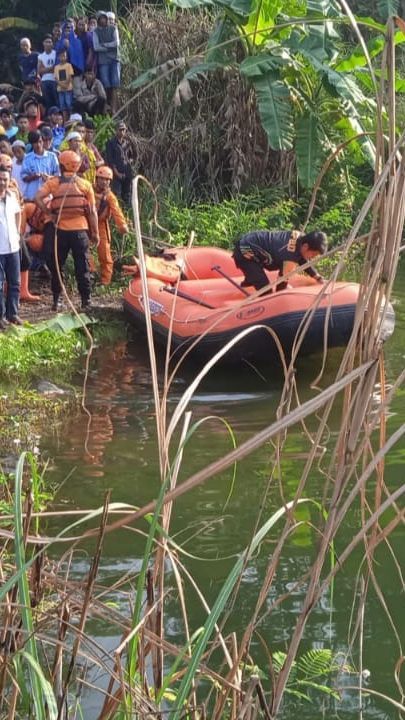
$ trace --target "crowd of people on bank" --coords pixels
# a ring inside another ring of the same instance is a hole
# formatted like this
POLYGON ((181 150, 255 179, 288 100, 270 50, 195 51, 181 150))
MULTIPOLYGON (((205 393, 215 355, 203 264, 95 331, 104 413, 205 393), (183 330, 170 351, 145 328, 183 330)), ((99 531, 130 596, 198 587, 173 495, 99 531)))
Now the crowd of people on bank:
POLYGON ((115 114, 117 107, 117 91, 120 85, 119 36, 114 13, 101 11, 94 17, 68 18, 62 23, 55 23, 50 33, 43 38, 43 52, 34 51, 29 37, 21 38, 18 59, 23 91, 16 100, 11 93, 0 95, 0 331, 10 323, 20 325, 19 300, 35 301, 40 298, 31 294, 29 287, 29 270, 41 268, 50 275, 54 310, 59 310, 64 263, 70 250, 73 256, 76 278, 83 309, 90 306, 92 259, 88 249, 91 242, 97 246, 101 283, 111 283, 112 269, 110 218, 122 234, 128 232, 128 223, 120 204, 129 205, 133 172, 133 156, 125 121, 116 122, 115 136, 109 140, 102 155, 95 144, 95 115, 115 114))
POLYGON ((42 52, 35 51, 29 38, 25 37, 20 40, 18 61, 24 92, 20 99, 18 110, 25 111, 26 98, 31 95, 48 114, 51 107, 58 106, 64 114, 66 120, 71 112, 75 109, 79 112, 85 111, 90 114, 103 113, 108 106, 114 115, 117 109, 117 90, 120 86, 119 33, 114 12, 99 11, 96 17, 67 18, 63 23, 55 23, 51 32, 45 35, 42 42, 42 52))
MULTIPOLYGON (((122 235, 128 232, 128 223, 119 202, 129 205, 134 164, 125 121, 118 121, 114 137, 107 142, 103 157, 95 143, 95 115, 116 111, 118 90, 120 83, 119 36, 114 13, 101 11, 94 17, 68 18, 62 23, 56 23, 43 40, 43 53, 34 52, 29 37, 20 40, 19 66, 23 91, 17 100, 6 94, 0 95, 0 331, 10 324, 22 324, 18 313, 20 300, 37 301, 29 289, 29 270, 40 267, 50 275, 54 311, 60 310, 64 265, 70 251, 73 257, 76 279, 83 310, 90 307, 92 260, 88 247, 92 242, 97 248, 101 283, 110 284, 113 270, 110 222, 111 218, 122 235)), ((305 235, 296 231, 254 231, 243 236, 235 244, 233 257, 236 265, 244 275, 242 286, 261 290, 269 283, 265 270, 278 270, 283 275, 302 265, 312 281, 323 282, 323 278, 307 263, 327 251, 327 237, 319 230, 305 235)), ((279 281, 277 290, 283 290, 288 283, 279 281)))

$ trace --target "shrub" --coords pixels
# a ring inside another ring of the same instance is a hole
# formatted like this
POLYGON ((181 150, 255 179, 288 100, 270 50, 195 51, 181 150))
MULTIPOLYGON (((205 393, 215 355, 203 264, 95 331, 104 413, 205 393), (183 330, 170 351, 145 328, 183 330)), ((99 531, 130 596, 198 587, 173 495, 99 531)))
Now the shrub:
MULTIPOLYGON (((170 231, 174 244, 186 244, 193 229, 199 244, 229 248, 236 238, 249 231, 256 229, 269 229, 300 228, 306 217, 308 198, 304 198, 299 202, 284 196, 282 190, 278 189, 255 190, 250 194, 236 196, 218 203, 201 203, 190 206, 179 205, 167 199, 163 203, 161 223, 170 231)), ((328 234, 331 246, 340 243, 349 233, 363 201, 365 188, 361 186, 355 202, 348 196, 324 210, 324 202, 315 209, 307 229, 320 229, 328 234)))
POLYGON ((196 204, 190 207, 180 206, 169 201, 164 202, 162 223, 170 232, 175 244, 184 244, 188 241, 191 231, 195 232, 198 244, 213 245, 226 248, 230 247, 235 239, 244 233, 254 229, 277 229, 296 226, 300 209, 297 203, 291 199, 282 198, 279 191, 272 192, 272 199, 269 192, 255 190, 249 195, 242 195, 211 204, 207 203, 196 204))

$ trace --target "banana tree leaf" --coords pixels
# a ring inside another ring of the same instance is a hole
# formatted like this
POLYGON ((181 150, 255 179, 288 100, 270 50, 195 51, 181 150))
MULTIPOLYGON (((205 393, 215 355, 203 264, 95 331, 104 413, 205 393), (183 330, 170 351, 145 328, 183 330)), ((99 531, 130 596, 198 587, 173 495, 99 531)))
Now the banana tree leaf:
POLYGON ((250 41, 255 45, 259 46, 266 42, 274 26, 276 17, 282 9, 284 4, 281 0, 253 0, 252 5, 252 11, 247 22, 244 26, 244 31, 250 35, 250 41))
POLYGON ((324 17, 334 15, 332 16, 337 16, 336 7, 333 1, 329 0, 307 0, 307 13, 311 15, 324 17))
POLYGON ((305 188, 312 188, 316 180, 321 162, 322 156, 322 148, 318 128, 318 120, 317 116, 310 112, 305 112, 297 119, 296 126, 296 153, 298 176, 300 181, 305 188))
POLYGON ((257 55, 246 58, 240 65, 240 72, 250 79, 265 77, 269 72, 276 71, 283 65, 290 62, 290 54, 285 50, 281 50, 276 52, 278 54, 269 54, 261 53, 257 55))
POLYGON ((226 65, 220 62, 211 61, 197 64, 188 70, 184 77, 188 80, 197 78, 200 75, 205 75, 216 70, 221 69, 225 69, 230 67, 230 64, 226 65))
POLYGON ((224 62, 224 47, 218 47, 228 38, 229 34, 230 25, 228 17, 218 19, 215 26, 208 39, 206 54, 206 62, 224 62))
POLYGON ((162 64, 149 69, 144 72, 140 75, 129 85, 130 89, 135 89, 140 88, 161 77, 162 78, 178 69, 184 69, 186 65, 186 58, 183 56, 168 61, 162 64))
POLYGON ((248 17, 251 13, 252 9, 252 0, 217 0, 217 4, 231 12, 244 17, 248 17))
MULTIPOLYGON (((368 90, 373 91, 374 89, 373 84, 368 71, 368 68, 360 69, 356 71, 355 75, 357 81, 361 84, 368 90)), ((401 94, 405 93, 405 79, 401 78, 397 73, 394 80, 395 86, 395 92, 401 94)), ((375 70, 375 74, 378 79, 380 79, 382 75, 381 70, 375 70)))
POLYGON ((399 0, 377 0, 377 7, 379 15, 385 20, 389 18, 400 14, 399 11, 399 0))
MULTIPOLYGON (((367 66, 367 59, 361 47, 357 47, 355 51, 347 58, 334 67, 337 72, 351 72, 357 68, 367 66)), ((381 53, 384 47, 385 43, 384 37, 379 36, 372 39, 367 45, 368 52, 371 58, 376 56, 381 53)))
POLYGON ((211 0, 171 0, 171 4, 177 7, 184 9, 195 9, 204 6, 211 6, 215 3, 211 0))
MULTIPOLYGON (((355 108, 348 106, 346 116, 338 121, 335 125, 336 128, 341 131, 345 139, 348 140, 361 133, 366 132, 366 129, 356 114, 355 108)), ((368 135, 363 136, 352 142, 351 148, 355 151, 356 147, 360 149, 370 163, 373 168, 375 164, 375 146, 372 140, 368 135)))
MULTIPOLYGON (((367 66, 367 60, 363 52, 359 46, 351 56, 339 63, 334 69, 338 72, 351 72, 358 68, 367 66)), ((367 44, 368 51, 371 58, 378 56, 383 51, 385 44, 385 40, 383 36, 379 36, 374 38, 369 42, 367 44)), ((401 31, 396 31, 394 38, 394 44, 399 45, 405 43, 405 34, 401 31)))
POLYGON ((365 25, 371 29, 374 29, 384 33, 386 29, 384 24, 380 23, 374 18, 367 16, 356 16, 356 20, 359 25, 365 25))
POLYGON ((81 329, 85 325, 90 325, 98 322, 96 319, 88 317, 86 314, 82 313, 78 316, 68 313, 64 313, 38 323, 32 326, 15 326, 12 328, 12 332, 19 335, 33 335, 45 331, 50 331, 58 333, 68 333, 74 330, 81 329))
POLYGON ((355 77, 344 73, 339 73, 325 64, 318 62, 316 58, 312 58, 311 64, 319 73, 322 78, 323 85, 333 95, 349 101, 356 105, 366 103, 367 98, 362 91, 356 82, 355 77))
POLYGON ((358 85, 354 76, 344 73, 340 73, 325 63, 318 60, 318 58, 304 48, 300 48, 300 52, 308 61, 319 75, 322 80, 324 86, 333 96, 348 100, 356 105, 365 103, 367 98, 358 85))
POLYGON ((321 62, 327 61, 332 59, 336 51, 336 43, 326 31, 326 25, 314 25, 306 27, 307 33, 304 37, 300 34, 293 34, 291 40, 291 47, 297 51, 305 51, 315 57, 321 62))
POLYGON ((0 31, 4 31, 12 28, 35 29, 38 27, 36 23, 30 21, 23 18, 15 17, 8 17, 0 19, 0 31))
POLYGON ((252 82, 255 89, 260 117, 264 129, 267 135, 270 147, 275 150, 291 150, 293 146, 294 130, 293 115, 290 92, 287 86, 281 80, 278 74, 270 72, 263 76, 252 78, 252 82))
POLYGON ((171 0, 172 4, 183 9, 195 9, 204 6, 209 6, 218 5, 225 8, 231 12, 246 17, 251 13, 251 0, 216 0, 216 3, 212 0, 171 0))

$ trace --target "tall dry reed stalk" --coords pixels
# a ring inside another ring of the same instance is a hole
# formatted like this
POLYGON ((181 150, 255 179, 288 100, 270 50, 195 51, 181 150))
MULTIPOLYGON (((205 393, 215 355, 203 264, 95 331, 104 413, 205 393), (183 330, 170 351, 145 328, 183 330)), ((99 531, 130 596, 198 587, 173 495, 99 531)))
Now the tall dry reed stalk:
MULTIPOLYGON (((346 243, 342 256, 329 283, 335 281, 367 215, 371 210, 373 219, 368 239, 354 330, 334 383, 317 398, 317 407, 322 408, 318 429, 312 436, 312 446, 291 507, 269 563, 252 618, 241 640, 231 669, 226 678, 229 685, 219 696, 211 717, 221 719, 230 696, 230 688, 240 684, 240 667, 246 657, 265 602, 272 587, 283 548, 295 523, 294 509, 305 493, 308 477, 313 469, 331 411, 342 389, 344 396, 341 425, 329 465, 325 470, 326 482, 324 497, 325 520, 323 527, 318 528, 321 538, 316 559, 311 568, 303 607, 291 636, 284 664, 274 683, 268 706, 269 718, 277 715, 293 664, 296 658, 310 614, 342 562, 360 543, 364 544, 367 567, 364 579, 364 588, 373 584, 385 610, 384 598, 374 573, 372 560, 375 549, 381 542, 388 542, 387 528, 382 529, 380 518, 387 507, 394 507, 396 514, 390 525, 390 531, 403 521, 404 513, 396 503, 405 491, 404 485, 390 495, 384 484, 384 455, 405 434, 405 427, 401 427, 390 439, 386 438, 385 418, 386 410, 393 393, 403 380, 401 374, 388 396, 383 389, 379 413, 370 414, 374 388, 378 379, 385 388, 383 348, 384 327, 398 262, 405 217, 405 173, 404 136, 397 139, 395 135, 395 47, 393 39, 394 20, 390 20, 387 26, 387 41, 383 61, 381 85, 376 100, 380 119, 383 105, 387 106, 389 121, 389 135, 387 144, 379 122, 377 129, 377 156, 375 185, 346 243), (348 508, 359 497, 361 502, 363 526, 343 552, 339 563, 322 579, 330 551, 348 508), (374 473, 377 480, 374 507, 368 505, 365 498, 365 485, 374 473), (379 450, 374 450, 370 439, 379 426, 379 450)), ((284 389, 278 413, 278 422, 244 445, 167 493, 163 501, 169 503, 243 457, 271 437, 275 437, 275 458, 281 459, 289 426, 307 417, 315 409, 312 400, 292 410, 293 399, 298 398, 294 372, 295 361, 314 308, 302 325, 301 335, 297 338, 291 362, 287 368, 284 389)), ((171 717, 180 718, 182 704, 188 700, 190 688, 206 645, 203 638, 198 644, 189 668, 181 683, 177 698, 178 707, 171 717)), ((169 424, 164 449, 167 458, 173 431, 182 418, 194 391, 209 369, 205 367, 184 395, 169 424)), ((364 42, 349 8, 343 0, 342 4, 364 47, 364 42)), ((151 355, 155 353, 151 322, 148 327, 148 339, 151 355)), ((160 426, 164 425, 165 404, 156 407, 160 426)), ((143 292, 147 300, 147 274, 143 272, 143 292)), ((138 228, 138 251, 142 258, 141 235, 138 228)), ((152 510, 157 506, 152 503, 137 514, 152 510)), ((257 518, 256 528, 260 528, 261 518, 257 518)), ((361 618, 364 608, 362 603, 359 610, 361 618)), ((375 82, 373 70, 369 59, 371 73, 375 82)))

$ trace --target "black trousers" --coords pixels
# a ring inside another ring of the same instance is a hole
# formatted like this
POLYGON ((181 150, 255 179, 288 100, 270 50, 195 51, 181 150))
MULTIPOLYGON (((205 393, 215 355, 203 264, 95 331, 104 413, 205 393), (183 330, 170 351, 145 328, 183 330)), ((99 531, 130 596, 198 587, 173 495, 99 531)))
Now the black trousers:
MULTIPOLYGON (((90 300, 91 282, 90 270, 88 258, 89 240, 87 231, 81 230, 73 230, 71 231, 59 229, 57 231, 57 260, 62 278, 63 280, 63 268, 70 250, 73 257, 76 281, 83 302, 90 300)), ((44 246, 47 265, 51 273, 51 287, 54 299, 58 298, 61 292, 61 286, 58 275, 55 256, 54 227, 52 223, 48 223, 45 227, 44 236, 44 246)))
POLYGON ((233 258, 237 267, 244 273, 245 279, 243 283, 244 286, 254 286, 256 290, 258 290, 269 285, 269 281, 261 263, 254 259, 247 259, 242 253, 239 247, 239 240, 235 245, 233 254, 233 258))
POLYGON ((117 197, 121 198, 126 205, 130 205, 131 201, 132 181, 132 177, 126 177, 122 180, 114 177, 112 183, 111 188, 113 192, 117 197))
MULTIPOLYGON (((269 281, 264 269, 264 264, 257 260, 246 258, 242 253, 239 246, 239 241, 237 241, 234 248, 233 257, 236 265, 244 274, 245 278, 241 286, 254 286, 257 291, 264 287, 269 285, 269 281)), ((279 291, 286 289, 289 284, 285 281, 279 281, 275 289, 279 291)), ((279 269, 279 278, 282 278, 282 273, 279 269)))
POLYGON ((85 112, 89 115, 92 116, 100 114, 104 115, 106 106, 106 100, 99 98, 96 101, 89 104, 78 100, 74 100, 74 108, 82 113, 85 112))
POLYGON ((20 248, 20 268, 21 272, 24 272, 30 269, 31 259, 24 239, 22 237, 20 248))

